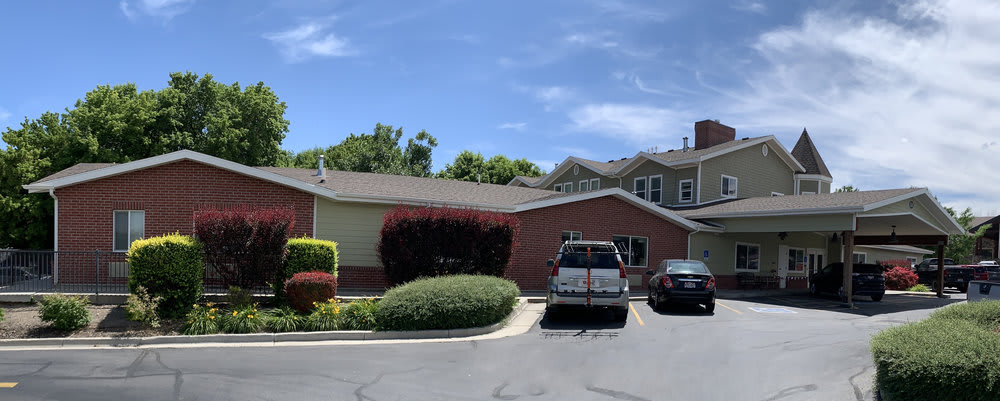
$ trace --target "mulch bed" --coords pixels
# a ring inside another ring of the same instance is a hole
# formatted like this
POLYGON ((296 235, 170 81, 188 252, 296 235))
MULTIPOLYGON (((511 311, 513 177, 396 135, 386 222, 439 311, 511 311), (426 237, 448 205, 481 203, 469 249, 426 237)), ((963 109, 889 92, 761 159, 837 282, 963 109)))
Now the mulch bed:
POLYGON ((0 339, 31 338, 65 338, 88 337, 140 337, 170 335, 179 335, 182 321, 178 320, 172 321, 168 320, 162 321, 160 327, 152 328, 144 324, 127 320, 124 307, 120 305, 88 305, 87 309, 91 313, 92 320, 88 326, 72 332, 65 332, 53 329, 39 318, 40 305, 36 304, 12 303, 0 303, 0 308, 4 309, 4 319, 0 324, 0 339))

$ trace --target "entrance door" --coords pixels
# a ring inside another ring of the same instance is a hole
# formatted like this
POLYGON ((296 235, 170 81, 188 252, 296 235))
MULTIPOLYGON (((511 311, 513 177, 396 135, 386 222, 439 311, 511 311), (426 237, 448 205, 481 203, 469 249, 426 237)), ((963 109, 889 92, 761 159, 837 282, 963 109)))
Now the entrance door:
POLYGON ((814 273, 818 271, 824 267, 826 262, 825 257, 825 250, 813 248, 809 248, 807 251, 807 277, 811 277, 814 273))

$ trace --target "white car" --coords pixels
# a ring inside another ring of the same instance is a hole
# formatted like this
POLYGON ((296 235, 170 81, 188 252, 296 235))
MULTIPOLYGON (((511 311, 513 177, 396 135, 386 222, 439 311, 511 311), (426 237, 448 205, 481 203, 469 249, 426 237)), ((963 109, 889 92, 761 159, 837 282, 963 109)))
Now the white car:
POLYGON ((990 260, 984 260, 986 261, 982 261, 978 262, 978 265, 983 266, 1000 266, 996 261, 990 260))
POLYGON ((561 247, 554 260, 549 259, 548 264, 552 269, 548 282, 548 290, 546 302, 548 311, 552 312, 566 308, 607 308, 613 310, 615 321, 626 321, 628 316, 629 294, 629 285, 623 263, 615 245, 609 241, 566 241, 561 247))

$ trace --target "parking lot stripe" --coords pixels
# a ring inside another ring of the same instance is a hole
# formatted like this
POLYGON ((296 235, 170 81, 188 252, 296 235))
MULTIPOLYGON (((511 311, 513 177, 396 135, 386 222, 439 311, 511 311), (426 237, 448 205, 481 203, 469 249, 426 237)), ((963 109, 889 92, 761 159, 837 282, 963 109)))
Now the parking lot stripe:
POLYGON ((12 388, 14 387, 19 383, 15 382, 0 382, 0 388, 12 388))
POLYGON ((644 326, 644 323, 637 311, 631 303, 629 303, 629 307, 633 313, 638 322, 640 326, 644 326))
POLYGON ((728 306, 720 302, 716 301, 716 305, 717 304, 738 314, 742 314, 743 313, 739 311, 728 306))

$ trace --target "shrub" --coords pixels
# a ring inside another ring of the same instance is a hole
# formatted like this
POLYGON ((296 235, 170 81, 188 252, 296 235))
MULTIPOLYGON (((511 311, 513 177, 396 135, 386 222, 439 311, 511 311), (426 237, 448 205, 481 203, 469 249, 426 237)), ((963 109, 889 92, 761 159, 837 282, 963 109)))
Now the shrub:
POLYGON ((284 249, 290 231, 294 226, 294 211, 290 208, 263 208, 244 205, 226 209, 203 209, 195 213, 195 234, 205 245, 205 258, 213 267, 225 287, 233 285, 250 289, 273 282, 283 265, 284 249))
POLYGON ((375 317, 381 330, 408 330, 451 329, 484 326, 499 322, 510 313, 519 295, 519 290, 515 283, 504 279, 488 276, 457 275, 453 276, 420 279, 391 289, 385 293, 376 310, 375 317))
POLYGON ((51 323, 55 329, 63 331, 72 331, 88 325, 91 320, 91 316, 87 308, 89 302, 85 297, 69 296, 57 293, 45 296, 42 301, 39 315, 42 321, 51 323))
POLYGON ((265 315, 265 326, 270 330, 274 332, 292 332, 300 330, 304 327, 305 320, 298 315, 296 311, 284 305, 283 307, 276 309, 265 315))
POLYGON ((160 317, 174 317, 182 315, 188 307, 196 302, 202 293, 204 269, 201 243, 192 237, 174 234, 140 240, 133 243, 127 255, 130 270, 128 281, 130 293, 136 293, 138 287, 142 286, 147 289, 149 295, 162 298, 158 310, 160 317))
POLYGON ((193 309, 186 315, 182 333, 186 335, 198 335, 215 334, 219 332, 221 320, 218 314, 218 309, 214 307, 214 303, 207 303, 204 307, 197 304, 193 305, 193 309))
POLYGON ((315 303, 335 298, 336 294, 337 282, 335 277, 331 273, 317 272, 309 272, 297 273, 285 282, 284 290, 292 307, 302 312, 307 312, 314 307, 315 303))
POLYGON ((4 311, 1 307, 0 309, 0 322, 3 322, 4 318, 4 311))
POLYGON ((335 299, 330 299, 323 302, 318 302, 314 303, 315 307, 308 317, 306 324, 306 328, 311 331, 329 331, 338 330, 340 326, 341 308, 340 303, 335 299))
POLYGON ((928 287, 923 284, 918 284, 911 287, 907 288, 907 291, 920 292, 931 292, 931 291, 928 287))
POLYGON ((1000 301, 981 301, 950 306, 934 313, 927 320, 886 329, 872 338, 871 349, 876 368, 876 385, 893 399, 919 400, 940 400, 945 393, 948 399, 977 400, 1000 400, 1000 354, 995 351, 1000 348, 1000 336, 994 327, 985 326, 1000 316, 1000 301))
POLYGON ((471 209, 439 208, 412 208, 401 205, 385 214, 377 249, 389 283, 398 284, 410 281, 418 277, 457 274, 480 274, 502 277, 511 257, 519 227, 519 221, 515 215, 471 209))
POLYGON ((259 332, 264 325, 264 317, 259 313, 256 304, 235 309, 231 313, 226 315, 223 319, 222 329, 226 332, 239 334, 259 332))
POLYGON ((283 285, 286 280, 297 273, 313 271, 327 272, 337 277, 338 259, 337 242, 302 237, 289 239, 286 246, 287 254, 284 267, 274 281, 274 291, 276 296, 280 298, 284 297, 283 285))
POLYGON ((343 315, 343 326, 349 330, 375 330, 377 326, 376 313, 379 305, 377 299, 360 299, 352 302, 346 306, 343 315))
POLYGON ((144 323, 154 327, 159 327, 159 317, 157 313, 158 304, 162 301, 162 297, 151 297, 143 286, 138 286, 134 293, 129 294, 125 307, 128 320, 144 323))
POLYGON ((892 268, 884 273, 886 288, 893 290, 903 290, 915 286, 918 281, 918 276, 908 267, 897 266, 892 268))
POLYGON ((253 304, 253 295, 251 290, 241 288, 237 286, 230 286, 226 296, 226 300, 230 307, 235 309, 238 308, 244 308, 253 304))

